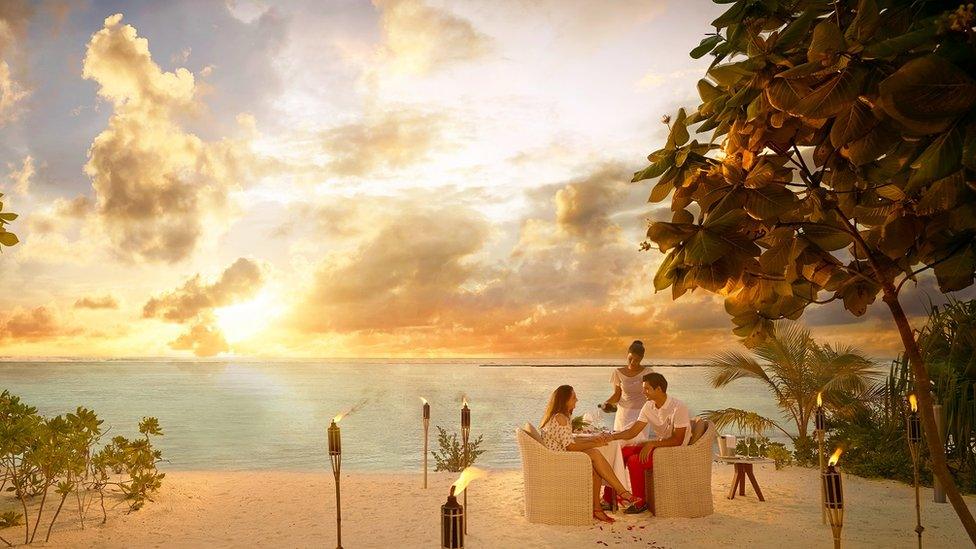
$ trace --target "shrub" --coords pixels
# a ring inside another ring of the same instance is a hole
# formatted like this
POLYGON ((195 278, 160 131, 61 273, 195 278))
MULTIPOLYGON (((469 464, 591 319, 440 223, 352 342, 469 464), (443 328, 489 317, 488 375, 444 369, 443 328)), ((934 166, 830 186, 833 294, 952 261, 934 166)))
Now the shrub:
POLYGON ((466 463, 462 444, 457 433, 449 433, 438 425, 438 443, 441 450, 432 452, 435 462, 435 471, 461 472, 467 464, 467 466, 473 465, 478 457, 486 451, 479 447, 483 441, 483 436, 481 435, 474 439, 469 439, 468 450, 468 459, 466 463))
POLYGON ((118 435, 103 449, 95 450, 102 436, 101 421, 93 411, 80 407, 74 412, 47 419, 39 415, 35 407, 29 406, 7 390, 0 393, 0 484, 15 496, 20 504, 21 512, 7 511, 0 515, 0 529, 24 524, 24 543, 32 543, 36 538, 49 495, 55 494, 57 505, 46 530, 45 541, 47 541, 69 495, 74 494, 80 521, 83 527, 86 513, 97 496, 102 509, 104 523, 107 517, 104 499, 108 488, 115 487, 130 501, 130 510, 136 510, 160 487, 163 474, 157 471, 156 465, 161 459, 161 452, 153 447, 151 437, 163 435, 156 418, 144 418, 138 426, 143 437, 132 441, 118 435), (39 496, 36 517, 31 520, 29 506, 39 496))

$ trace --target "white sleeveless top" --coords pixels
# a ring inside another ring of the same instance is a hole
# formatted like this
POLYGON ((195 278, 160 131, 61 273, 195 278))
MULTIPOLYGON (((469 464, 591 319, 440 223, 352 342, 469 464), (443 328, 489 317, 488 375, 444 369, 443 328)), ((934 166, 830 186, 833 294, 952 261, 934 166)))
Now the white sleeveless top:
POLYGON ((609 382, 615 387, 619 386, 621 389, 621 397, 618 403, 619 407, 627 408, 633 410, 639 410, 643 407, 647 400, 643 392, 642 381, 643 376, 651 372, 651 368, 645 367, 641 373, 633 376, 629 376, 622 374, 618 368, 614 368, 609 382))
POLYGON ((551 418, 547 424, 541 428, 541 432, 544 445, 549 449, 553 451, 565 451, 567 446, 574 441, 571 422, 562 414, 557 414, 551 418), (566 419, 566 425, 560 425, 557 420, 557 416, 566 419))

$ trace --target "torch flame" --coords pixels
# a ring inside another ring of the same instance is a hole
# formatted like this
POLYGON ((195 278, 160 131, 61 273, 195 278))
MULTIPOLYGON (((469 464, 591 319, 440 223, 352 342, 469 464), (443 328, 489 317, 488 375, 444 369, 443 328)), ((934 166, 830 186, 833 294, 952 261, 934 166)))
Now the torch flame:
POLYGON ((464 469, 457 480, 452 486, 454 489, 454 495, 459 496, 473 480, 487 476, 487 472, 479 468, 471 466, 464 469))
POLYGON ((828 463, 831 467, 837 464, 844 448, 838 447, 829 459, 828 463))
POLYGON ((910 394, 909 394, 908 398, 912 412, 917 412, 918 408, 916 395, 914 393, 910 394))
POLYGON ((817 397, 817 406, 820 407, 822 406, 822 392, 818 392, 817 397))
POLYGON ((468 403, 466 395, 462 395, 462 399, 463 407, 467 407, 468 405, 468 403))
POLYGON ((426 398, 422 397, 420 397, 420 399, 424 405, 428 404, 428 400, 426 398))
POLYGON ((355 405, 349 409, 340 413, 333 418, 333 422, 338 424, 343 418, 361 409, 368 401, 364 400, 355 405))

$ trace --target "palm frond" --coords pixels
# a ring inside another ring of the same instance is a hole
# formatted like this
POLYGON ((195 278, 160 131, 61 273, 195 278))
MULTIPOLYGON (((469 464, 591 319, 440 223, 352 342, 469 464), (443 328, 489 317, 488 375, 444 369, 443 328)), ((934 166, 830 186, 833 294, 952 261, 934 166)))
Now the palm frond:
POLYGON ((723 387, 731 382, 741 378, 751 378, 760 380, 766 383, 772 384, 762 366, 753 358, 734 351, 730 351, 713 356, 706 364, 713 369, 709 375, 709 380, 713 387, 718 388, 723 387))
POLYGON ((733 426, 741 431, 753 433, 761 435, 767 431, 774 428, 783 432, 792 439, 794 437, 788 433, 775 421, 750 411, 734 408, 727 408, 719 410, 708 410, 703 412, 702 416, 712 422, 719 428, 723 428, 733 426))

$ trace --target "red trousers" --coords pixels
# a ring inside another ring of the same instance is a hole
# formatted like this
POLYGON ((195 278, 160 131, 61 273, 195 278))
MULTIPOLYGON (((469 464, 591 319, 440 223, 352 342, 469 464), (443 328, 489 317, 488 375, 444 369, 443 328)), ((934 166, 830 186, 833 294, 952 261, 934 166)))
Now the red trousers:
POLYGON ((653 455, 653 447, 651 454, 646 461, 641 461, 639 455, 644 445, 632 445, 622 447, 622 455, 629 473, 631 484, 631 491, 633 496, 646 500, 645 472, 652 469, 653 455))

